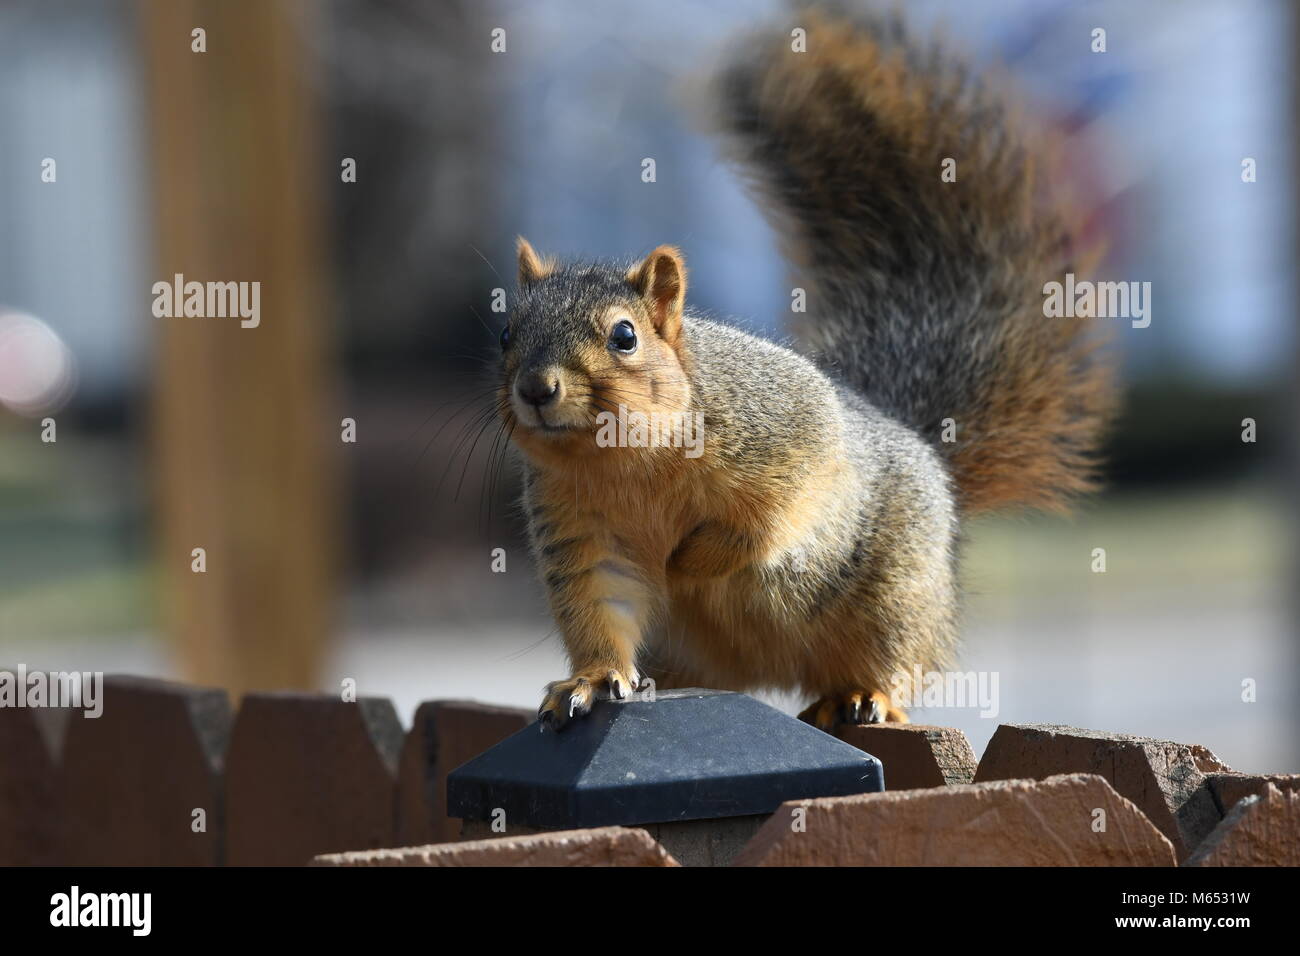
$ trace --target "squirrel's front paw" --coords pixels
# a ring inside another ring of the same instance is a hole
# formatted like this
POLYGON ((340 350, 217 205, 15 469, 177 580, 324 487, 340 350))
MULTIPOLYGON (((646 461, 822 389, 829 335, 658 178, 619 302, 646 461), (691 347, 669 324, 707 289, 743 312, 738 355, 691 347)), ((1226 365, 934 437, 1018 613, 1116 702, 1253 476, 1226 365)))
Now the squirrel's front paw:
POLYGON ((538 718, 544 730, 548 725, 558 731, 562 729, 570 719, 588 714, 596 700, 612 698, 623 699, 639 688, 640 678, 633 667, 624 670, 610 669, 583 672, 568 679, 548 684, 543 702, 538 712, 538 718))
POLYGON ((878 691, 854 691, 828 695, 819 699, 799 714, 800 719, 828 733, 833 733, 837 726, 846 724, 857 725, 887 722, 909 723, 905 711, 892 707, 888 695, 878 691))

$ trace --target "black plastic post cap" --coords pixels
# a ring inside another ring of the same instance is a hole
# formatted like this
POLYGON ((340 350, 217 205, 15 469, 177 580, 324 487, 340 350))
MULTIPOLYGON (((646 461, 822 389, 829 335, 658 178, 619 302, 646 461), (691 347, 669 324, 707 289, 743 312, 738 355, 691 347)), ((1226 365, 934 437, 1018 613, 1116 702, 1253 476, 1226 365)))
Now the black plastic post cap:
POLYGON ((746 695, 712 690, 686 689, 659 692, 656 699, 601 700, 589 715, 571 721, 563 731, 542 730, 535 722, 452 772, 447 782, 449 815, 470 820, 491 820, 495 811, 505 810, 507 823, 547 828, 645 824, 770 813, 787 800, 882 791, 884 787, 882 765, 876 758, 746 695))

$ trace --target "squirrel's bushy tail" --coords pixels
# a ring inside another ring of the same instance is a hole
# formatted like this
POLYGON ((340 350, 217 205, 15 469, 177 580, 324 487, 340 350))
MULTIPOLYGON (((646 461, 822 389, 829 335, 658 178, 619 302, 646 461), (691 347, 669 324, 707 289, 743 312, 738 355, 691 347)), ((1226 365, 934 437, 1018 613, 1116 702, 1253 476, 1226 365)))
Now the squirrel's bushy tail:
POLYGON ((1012 131, 1006 109, 951 59, 909 41, 900 21, 847 13, 823 3, 803 3, 787 26, 746 38, 716 76, 716 118, 743 166, 752 173, 793 261, 809 279, 807 322, 798 331, 825 366, 860 390, 873 404, 917 430, 945 455, 966 512, 1020 504, 1054 509, 1091 486, 1094 450, 1113 403, 1109 372, 1083 319, 1045 317, 1043 286, 1073 270, 1068 213, 1043 203, 1035 188, 1032 160, 1012 131), (796 53, 795 27, 806 30, 806 50, 796 53), (955 183, 941 178, 947 159, 955 160, 955 183), (955 441, 943 441, 947 418, 955 425, 955 441))

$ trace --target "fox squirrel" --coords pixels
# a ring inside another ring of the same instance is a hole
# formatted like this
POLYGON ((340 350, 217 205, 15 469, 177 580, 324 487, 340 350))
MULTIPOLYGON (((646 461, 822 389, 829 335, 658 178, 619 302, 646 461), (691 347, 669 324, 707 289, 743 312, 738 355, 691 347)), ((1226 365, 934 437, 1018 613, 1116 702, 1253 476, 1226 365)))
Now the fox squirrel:
POLYGON ((739 161, 751 171, 792 260, 808 278, 808 320, 799 333, 805 355, 693 313, 686 305, 686 268, 679 250, 663 245, 634 265, 545 261, 522 236, 518 242, 519 295, 503 331, 498 407, 524 463, 522 499, 532 547, 571 666, 571 677, 548 685, 538 719, 558 730, 605 694, 623 698, 649 676, 660 686, 797 689, 814 700, 800 716, 819 727, 908 718, 888 692, 900 674, 944 668, 954 647, 959 599, 955 562, 960 522, 971 514, 1014 504, 1056 509, 1092 485, 1094 447, 1111 408, 1110 375, 1083 323, 1044 318, 1041 287, 1077 267, 1063 209, 1043 206, 1032 180, 1032 164, 996 101, 964 71, 910 41, 899 23, 812 3, 786 28, 760 31, 739 46, 713 79, 717 122, 739 161), (645 419, 702 415, 704 442, 694 457, 668 442, 599 441, 599 429, 614 415, 645 419), (961 165, 957 183, 941 180, 945 156, 961 165), (791 49, 792 25, 806 29, 806 52, 791 49))

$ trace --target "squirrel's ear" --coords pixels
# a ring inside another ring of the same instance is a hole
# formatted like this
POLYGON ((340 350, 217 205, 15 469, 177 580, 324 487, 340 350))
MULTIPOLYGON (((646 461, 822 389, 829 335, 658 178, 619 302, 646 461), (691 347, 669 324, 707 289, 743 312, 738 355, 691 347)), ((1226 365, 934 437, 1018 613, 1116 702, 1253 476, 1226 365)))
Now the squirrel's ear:
POLYGON ((649 307, 655 327, 661 337, 671 345, 675 345, 680 334, 686 289, 686 271, 682 255, 677 248, 666 245, 657 248, 629 273, 628 278, 644 299, 649 307))
POLYGON ((525 286, 540 280, 551 274, 555 267, 554 260, 543 260, 537 253, 525 237, 518 235, 516 243, 519 273, 519 285, 525 286))

